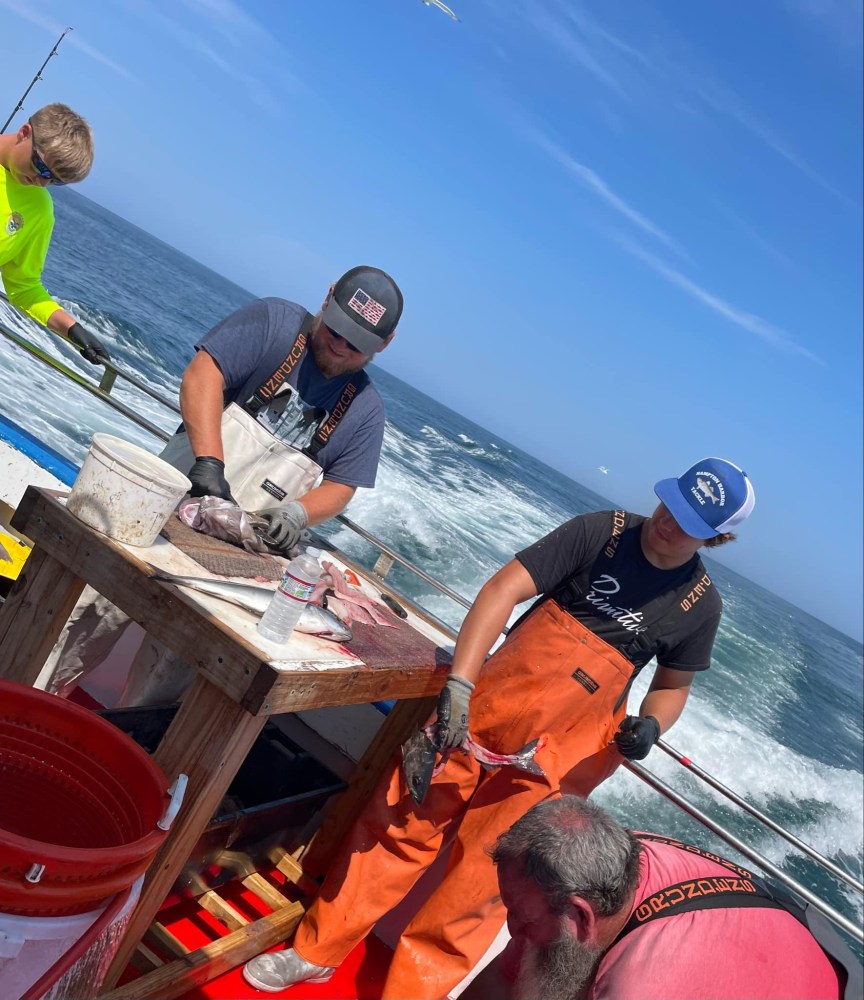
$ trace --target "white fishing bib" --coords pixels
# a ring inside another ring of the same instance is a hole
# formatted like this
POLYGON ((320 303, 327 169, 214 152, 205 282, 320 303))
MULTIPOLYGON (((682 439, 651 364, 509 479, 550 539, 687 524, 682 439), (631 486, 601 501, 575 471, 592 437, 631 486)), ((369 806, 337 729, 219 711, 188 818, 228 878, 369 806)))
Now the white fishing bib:
MULTIPOLYGON (((231 403, 223 410, 221 428, 226 478, 236 501, 243 510, 252 511, 277 506, 302 496, 319 483, 324 474, 321 466, 310 457, 282 442, 257 420, 235 403, 231 403)), ((160 457, 184 473, 188 473, 195 460, 186 432, 181 430, 168 442, 160 457)))

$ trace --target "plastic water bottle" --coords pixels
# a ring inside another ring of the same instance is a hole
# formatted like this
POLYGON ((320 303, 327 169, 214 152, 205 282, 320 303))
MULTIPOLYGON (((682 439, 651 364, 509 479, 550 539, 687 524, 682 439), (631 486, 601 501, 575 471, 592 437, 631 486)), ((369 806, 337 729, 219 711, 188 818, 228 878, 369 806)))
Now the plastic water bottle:
POLYGON ((309 547, 289 563, 274 596, 257 626, 259 632, 264 638, 276 642, 284 642, 288 640, 303 612, 318 580, 324 571, 318 560, 321 552, 318 548, 309 547))

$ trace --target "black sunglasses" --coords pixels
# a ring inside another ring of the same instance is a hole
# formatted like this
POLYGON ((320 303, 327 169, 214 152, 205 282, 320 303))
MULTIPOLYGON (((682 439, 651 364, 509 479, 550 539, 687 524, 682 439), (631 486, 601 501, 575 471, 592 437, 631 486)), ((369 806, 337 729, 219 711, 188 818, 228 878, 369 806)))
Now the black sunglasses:
POLYGON ((27 121, 31 128, 31 141, 32 145, 31 162, 38 175, 50 183, 61 187, 65 182, 58 178, 47 165, 37 152, 35 132, 31 122, 27 121))
POLYGON ((344 341, 352 352, 359 354, 363 354, 363 351, 352 344, 345 338, 341 335, 337 333, 331 328, 325 324, 323 324, 331 336, 338 341, 344 341))

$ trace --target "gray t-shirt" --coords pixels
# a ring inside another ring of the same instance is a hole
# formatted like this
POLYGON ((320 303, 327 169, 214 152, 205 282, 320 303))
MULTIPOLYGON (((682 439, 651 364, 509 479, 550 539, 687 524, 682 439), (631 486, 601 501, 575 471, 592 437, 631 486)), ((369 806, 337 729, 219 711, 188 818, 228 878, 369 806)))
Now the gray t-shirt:
MULTIPOLYGON (((282 441, 300 450, 308 446, 322 420, 327 419, 350 381, 358 390, 345 414, 328 440, 314 458, 324 471, 325 480, 358 487, 374 487, 384 430, 384 407, 379 394, 364 371, 328 379, 321 373, 309 348, 300 363, 292 370, 276 399, 256 413, 256 418, 282 441)), ((253 302, 224 319, 196 343, 196 349, 204 349, 217 364, 225 380, 225 403, 234 402, 242 406, 280 366, 291 349, 306 315, 306 309, 299 304, 276 298, 263 298, 253 302)))

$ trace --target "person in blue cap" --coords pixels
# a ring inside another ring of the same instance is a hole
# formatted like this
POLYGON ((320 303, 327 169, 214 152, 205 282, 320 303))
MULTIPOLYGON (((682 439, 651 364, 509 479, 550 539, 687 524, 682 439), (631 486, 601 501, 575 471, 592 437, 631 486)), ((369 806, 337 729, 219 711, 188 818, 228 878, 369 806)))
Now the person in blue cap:
POLYGON ((260 956, 245 965, 245 979, 262 990, 278 990, 296 982, 324 982, 384 913, 401 899, 434 860, 443 843, 453 841, 446 876, 399 938, 382 997, 442 998, 472 969, 494 939, 505 918, 494 867, 484 849, 536 803, 565 791, 585 796, 627 759, 641 760, 683 712, 695 674, 708 668, 723 604, 698 550, 727 543, 755 506, 750 478, 737 465, 720 458, 705 458, 677 478, 663 479, 654 488, 660 502, 650 517, 616 510, 579 515, 516 555, 485 584, 464 621, 455 648, 452 670, 439 697, 435 741, 440 752, 450 750, 420 805, 413 801, 397 760, 363 810, 287 951, 260 956), (535 762, 546 772, 542 777, 506 766, 486 771, 470 753, 459 751, 469 733, 475 742, 495 754, 514 754, 536 740, 535 762), (634 678, 656 656, 657 668, 637 714, 627 715, 627 696, 634 678), (491 658, 488 654, 518 604, 538 597, 491 658))

